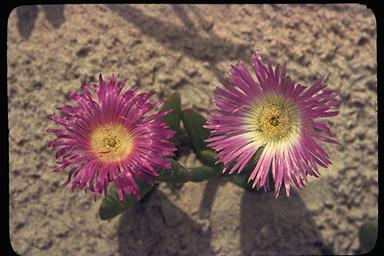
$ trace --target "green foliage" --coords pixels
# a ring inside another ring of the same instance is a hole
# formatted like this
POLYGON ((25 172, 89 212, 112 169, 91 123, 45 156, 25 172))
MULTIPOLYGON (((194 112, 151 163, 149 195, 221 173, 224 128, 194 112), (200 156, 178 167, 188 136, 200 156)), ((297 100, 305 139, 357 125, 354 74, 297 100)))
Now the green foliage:
POLYGON ((217 175, 218 173, 218 171, 214 168, 208 166, 202 165, 204 166, 195 167, 190 169, 189 175, 190 177, 190 181, 195 182, 200 182, 211 178, 217 175))
MULTIPOLYGON (((168 97, 160 110, 171 109, 173 111, 161 119, 168 124, 170 128, 176 131, 176 135, 171 140, 177 145, 179 145, 179 139, 180 117, 182 120, 186 131, 188 135, 188 140, 192 148, 203 165, 201 166, 188 169, 183 166, 174 159, 167 159, 171 164, 171 168, 167 170, 163 169, 159 169, 159 176, 154 176, 153 180, 163 182, 178 182, 182 183, 190 181, 195 182, 200 182, 212 178, 222 171, 224 164, 215 164, 216 160, 215 152, 207 148, 206 140, 210 134, 210 130, 203 127, 206 123, 206 119, 201 115, 195 111, 190 109, 181 111, 181 100, 179 94, 175 93, 168 97)), ((100 206, 99 213, 101 220, 111 219, 134 205, 137 201, 133 195, 127 195, 124 202, 120 202, 115 187, 112 185, 100 206)), ((263 149, 261 148, 255 154, 252 161, 247 164, 240 174, 229 175, 223 174, 224 179, 229 179, 235 184, 247 190, 254 191, 251 184, 248 184, 248 178, 261 155, 263 149)), ((140 194, 144 197, 153 189, 150 185, 141 181, 137 181, 140 188, 140 194)))
POLYGON ((220 164, 217 165, 215 164, 216 160, 216 155, 214 151, 207 149, 205 149, 200 152, 200 156, 199 159, 203 164, 214 167, 220 166, 222 170, 222 168, 223 166, 220 164))
MULTIPOLYGON (((181 113, 183 123, 188 135, 188 139, 190 144, 197 156, 200 161, 205 165, 213 167, 217 173, 221 172, 224 167, 222 163, 215 164, 216 160, 215 152, 207 148, 205 140, 209 137, 210 133, 209 129, 203 127, 206 123, 206 119, 198 113, 193 110, 186 110, 181 113)), ((228 174, 223 174, 223 178, 230 181, 239 186, 245 189, 253 192, 258 190, 252 188, 252 183, 248 183, 248 178, 252 172, 256 165, 263 151, 263 147, 257 150, 251 161, 248 162, 240 174, 236 173, 230 175, 228 174)), ((273 180, 271 174, 270 173, 269 182, 269 186, 272 191, 274 187, 273 180)), ((236 161, 234 161, 230 164, 230 168, 235 165, 236 161)), ((207 179, 211 177, 209 174, 206 174, 207 179)))
MULTIPOLYGON (((252 172, 256 166, 257 163, 260 158, 264 148, 260 147, 256 152, 251 161, 248 162, 242 171, 238 174, 239 173, 234 173, 230 175, 228 174, 224 174, 224 178, 225 177, 235 184, 249 191, 254 192, 258 192, 257 188, 252 188, 252 181, 248 183, 248 179, 252 172)), ((273 191, 274 189, 274 184, 272 174, 270 169, 269 172, 269 191, 273 191)), ((231 167, 237 162, 232 162, 230 166, 231 167)))
POLYGON ((203 165, 201 166, 188 169, 186 168, 176 161, 172 159, 167 160, 172 164, 171 168, 167 170, 163 169, 159 169, 159 176, 153 178, 158 181, 169 182, 169 181, 174 182, 178 182, 182 183, 190 181, 196 182, 200 182, 209 179, 217 174, 217 170, 211 167, 203 165))
POLYGON ((179 130, 180 126, 181 108, 181 99, 179 94, 177 93, 173 93, 173 94, 169 96, 164 104, 162 105, 161 110, 172 109, 172 113, 171 111, 168 115, 162 117, 161 119, 168 124, 171 129, 175 131, 176 131, 176 135, 172 138, 171 137, 171 141, 177 145, 179 145, 180 141, 179 140, 179 135, 180 131, 179 130))
POLYGON ((195 111, 190 109, 182 111, 181 116, 185 129, 188 135, 188 140, 192 148, 199 158, 201 157, 201 151, 208 148, 204 140, 208 138, 210 134, 210 130, 203 127, 206 123, 206 119, 201 115, 195 111))
POLYGON ((377 222, 368 221, 364 223, 361 225, 359 232, 360 247, 363 252, 367 252, 371 251, 374 247, 376 243, 377 239, 377 235, 378 229, 377 222))
POLYGON ((230 181, 238 186, 243 188, 249 191, 255 191, 252 188, 252 183, 248 183, 248 176, 240 175, 236 174, 238 175, 233 175, 230 181))
MULTIPOLYGON (((179 163, 173 159, 167 159, 172 164, 171 168, 167 170, 163 169, 159 169, 159 175, 152 178, 157 181, 170 182, 178 182, 183 183, 189 181, 196 182, 200 182, 209 179, 217 174, 217 170, 214 168, 205 165, 188 169, 183 166, 179 163)), ((114 185, 112 185, 108 191, 101 204, 99 210, 99 215, 102 220, 110 219, 120 214, 138 202, 133 195, 126 195, 125 201, 121 202, 118 197, 118 194, 114 185)), ((145 182, 139 180, 137 181, 140 190, 140 194, 144 197, 152 190, 152 186, 145 182)))
POLYGON ((183 166, 179 163, 173 159, 168 159, 168 160, 171 164, 172 165, 170 169, 166 170, 164 169, 160 169, 158 170, 160 175, 154 177, 155 180, 160 181, 166 182, 169 181, 177 182, 181 182, 181 183, 189 181, 189 171, 183 166))
MULTIPOLYGON (((99 211, 99 215, 102 220, 107 220, 112 218, 120 214, 129 208, 133 206, 137 202, 136 198, 132 195, 126 195, 124 202, 121 202, 118 197, 118 194, 114 185, 111 185, 106 195, 103 199, 100 206, 99 211)), ((139 180, 137 182, 139 186, 141 196, 144 197, 154 188, 146 182, 139 180)))

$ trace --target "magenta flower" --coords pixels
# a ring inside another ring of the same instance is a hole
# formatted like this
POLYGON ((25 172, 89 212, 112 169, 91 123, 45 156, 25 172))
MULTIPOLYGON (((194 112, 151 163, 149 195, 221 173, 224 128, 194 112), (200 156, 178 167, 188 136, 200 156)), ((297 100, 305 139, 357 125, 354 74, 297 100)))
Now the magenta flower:
POLYGON ((330 130, 326 123, 315 118, 335 116, 339 113, 337 109, 340 102, 336 98, 337 94, 333 91, 326 88, 323 77, 309 87, 294 83, 286 75, 286 66, 282 65, 281 72, 278 64, 273 70, 270 60, 268 67, 264 66, 261 61, 261 56, 258 52, 252 56, 252 65, 257 77, 257 82, 250 74, 245 64, 241 62, 231 67, 229 74, 232 81, 221 81, 225 88, 217 88, 215 92, 216 97, 213 101, 216 107, 212 112, 206 127, 211 129, 211 137, 207 139, 208 145, 216 151, 218 161, 224 164, 223 173, 229 170, 229 174, 236 171, 241 172, 259 148, 263 148, 262 153, 247 182, 253 181, 252 187, 264 187, 265 191, 269 190, 269 171, 271 170, 275 186, 275 196, 278 196, 283 182, 288 196, 290 192, 290 186, 292 182, 300 189, 304 186, 308 175, 319 177, 318 165, 327 168, 331 163, 328 154, 317 142, 321 141, 331 143, 337 143, 331 136, 330 130))
POLYGON ((98 85, 94 84, 94 90, 90 90, 88 83, 83 85, 81 94, 70 93, 69 96, 76 106, 66 105, 58 109, 62 112, 62 118, 54 114, 49 117, 64 128, 47 130, 58 137, 47 145, 57 150, 55 156, 59 165, 54 171, 61 172, 70 167, 68 178, 63 185, 67 185, 74 176, 71 186, 73 190, 79 187, 85 191, 89 188, 96 198, 97 193, 106 193, 109 182, 114 182, 120 200, 124 201, 125 193, 133 194, 136 198, 140 198, 139 188, 135 180, 138 178, 152 184, 150 176, 158 176, 157 168, 170 168, 170 164, 164 157, 174 155, 175 147, 168 139, 174 136, 174 131, 158 118, 168 114, 168 110, 151 114, 147 113, 154 109, 158 104, 147 101, 154 93, 143 93, 136 95, 137 87, 132 88, 123 93, 122 92, 126 79, 117 84, 115 75, 110 76, 109 81, 105 82, 100 73, 98 85))

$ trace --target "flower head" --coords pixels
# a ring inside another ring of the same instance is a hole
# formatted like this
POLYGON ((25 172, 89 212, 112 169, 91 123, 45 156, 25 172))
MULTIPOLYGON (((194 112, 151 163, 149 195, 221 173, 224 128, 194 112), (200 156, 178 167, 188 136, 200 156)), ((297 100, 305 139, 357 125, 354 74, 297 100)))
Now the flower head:
POLYGON ((137 86, 122 93, 126 80, 117 83, 116 78, 113 74, 108 81, 104 81, 100 73, 99 84, 93 84, 93 91, 88 84, 83 84, 81 94, 70 93, 69 98, 76 104, 72 106, 67 104, 58 109, 62 112, 62 117, 54 114, 49 117, 63 128, 47 130, 58 137, 47 145, 57 150, 55 155, 59 167, 54 170, 60 172, 70 167, 68 178, 64 184, 66 185, 72 181, 72 189, 80 188, 85 190, 90 189, 95 195, 102 192, 106 193, 109 182, 114 182, 116 186, 120 200, 124 201, 125 193, 132 194, 140 198, 139 188, 135 180, 139 178, 152 184, 151 180, 149 175, 158 176, 157 168, 170 168, 170 164, 164 157, 174 155, 175 147, 168 139, 174 136, 174 131, 158 118, 170 113, 167 109, 153 114, 149 114, 160 102, 156 103, 148 102, 153 93, 143 93, 137 94, 137 86))
POLYGON ((339 102, 336 98, 337 94, 325 86, 324 76, 312 85, 308 86, 294 83, 286 74, 286 65, 282 66, 281 70, 278 64, 274 69, 270 61, 268 66, 264 66, 261 61, 261 56, 259 52, 252 56, 252 65, 256 75, 257 81, 250 74, 245 64, 241 62, 231 66, 229 74, 231 81, 222 80, 223 88, 217 88, 215 92, 216 96, 213 101, 215 107, 212 111, 206 127, 211 129, 211 136, 207 141, 209 146, 216 150, 218 161, 224 164, 223 173, 229 170, 230 174, 236 171, 241 172, 249 161, 251 161, 257 150, 262 148, 262 153, 257 163, 249 177, 248 182, 253 181, 252 187, 263 187, 267 192, 269 181, 269 172, 271 171, 275 186, 275 196, 278 196, 283 183, 288 197, 292 181, 299 188, 303 187, 309 175, 317 177, 320 175, 318 166, 327 167, 331 164, 328 154, 317 142, 321 141, 331 143, 337 143, 331 136, 330 130, 326 123, 317 119, 337 115, 339 102))

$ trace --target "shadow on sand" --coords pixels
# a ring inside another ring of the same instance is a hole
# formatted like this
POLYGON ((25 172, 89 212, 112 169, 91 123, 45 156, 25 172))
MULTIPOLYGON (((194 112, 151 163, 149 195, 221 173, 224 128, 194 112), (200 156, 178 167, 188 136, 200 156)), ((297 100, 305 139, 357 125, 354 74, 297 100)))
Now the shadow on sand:
MULTIPOLYGON (((271 193, 257 193, 244 191, 241 198, 240 229, 240 255, 254 255, 321 254, 332 254, 331 250, 325 245, 311 214, 297 193, 293 192, 288 199, 282 194, 278 199, 274 199, 271 193)), ((121 255, 216 255, 210 246, 211 236, 210 229, 197 223, 179 209, 160 192, 156 190, 147 200, 122 216, 119 226, 119 246, 121 255)), ((175 14, 175 18, 179 18, 184 26, 176 26, 171 21, 164 22, 155 17, 147 15, 137 7, 130 5, 105 5, 111 10, 152 38, 171 49, 182 53, 198 60, 210 63, 210 67, 218 79, 224 75, 218 70, 217 65, 221 61, 235 58, 247 60, 251 54, 247 45, 241 45, 233 44, 216 35, 197 7, 192 5, 170 5, 175 14), (190 19, 192 14, 198 25, 206 29, 207 37, 200 36, 201 29, 190 19)), ((222 182, 218 179, 208 181, 198 214, 201 219, 209 219, 216 192, 222 182)))
MULTIPOLYGON (((38 5, 31 5, 29 6, 21 6, 16 8, 17 22, 17 26, 19 34, 25 39, 29 38, 35 26, 35 23, 39 13, 38 5)), ((56 29, 60 27, 64 23, 65 19, 64 12, 64 5, 41 5, 42 8, 45 14, 45 17, 50 24, 56 29)))
POLYGON ((249 46, 244 44, 234 44, 218 36, 210 27, 209 21, 205 20, 196 6, 190 5, 170 5, 177 17, 183 22, 184 26, 177 26, 171 22, 164 22, 154 17, 147 15, 137 7, 130 5, 106 5, 107 7, 130 23, 134 25, 145 34, 153 38, 157 41, 163 44, 174 51, 178 51, 193 58, 210 63, 210 68, 218 79, 224 75, 217 69, 217 63, 221 61, 235 58, 248 60, 250 55, 249 46), (189 17, 189 15, 195 15, 200 24, 208 35, 207 37, 201 35, 197 32, 204 30, 201 28, 196 28, 196 26, 189 17))
POLYGON ((305 204, 296 192, 292 191, 288 199, 283 192, 276 200, 273 196, 273 193, 255 192, 244 191, 241 201, 241 214, 240 218, 241 242, 241 247, 242 255, 314 255, 329 255, 333 254, 330 248, 326 246, 316 224, 311 216, 311 212, 307 209, 305 204))
POLYGON ((140 203, 130 210, 124 213, 119 224, 118 231, 119 251, 121 256, 152 255, 215 255, 210 247, 211 233, 210 229, 194 221, 185 213, 179 209, 160 192, 156 189, 145 201, 140 203))
MULTIPOLYGON (((301 198, 293 191, 289 199, 282 195, 277 199, 273 198, 273 193, 255 192, 244 191, 241 199, 240 228, 240 246, 238 254, 243 255, 320 255, 333 255, 332 250, 325 245, 316 224, 301 198)), ((124 256, 131 255, 217 255, 210 246, 212 234, 209 226, 198 224, 166 198, 161 192, 155 190, 146 200, 129 211, 125 212, 121 218, 118 229, 119 249, 120 254, 124 256)), ((221 183, 217 178, 208 182, 200 207, 199 218, 208 219, 216 192, 221 183)))
MULTIPOLYGON (((310 212, 296 192, 292 193, 289 199, 282 196, 277 199, 273 198, 271 194, 255 193, 244 191, 241 198, 240 229, 240 255, 249 255, 272 254, 276 255, 299 254, 333 254, 325 245, 310 212)), ((118 227, 119 251, 121 255, 216 255, 210 246, 212 236, 210 227, 197 223, 171 202, 159 191, 155 191, 145 201, 123 214, 118 227)), ((165 23, 156 18, 146 15, 136 7, 125 5, 106 5, 113 11, 137 27, 145 34, 150 36, 170 48, 202 61, 210 62, 212 71, 220 78, 220 73, 216 67, 218 62, 231 58, 247 59, 250 55, 246 45, 239 45, 230 43, 216 35, 209 27, 209 22, 205 20, 196 7, 175 5, 171 6, 177 17, 181 19, 185 26, 179 27, 174 25, 170 22, 165 23), (189 15, 196 15, 203 26, 207 27, 208 38, 200 36, 189 15)), ((21 6, 16 9, 18 31, 23 38, 28 39, 34 28, 39 10, 37 6, 21 6)), ((216 179, 208 182, 199 212, 200 218, 209 218, 216 192, 220 183, 216 179)), ((55 28, 59 28, 65 20, 63 5, 41 6, 48 22, 55 28)))

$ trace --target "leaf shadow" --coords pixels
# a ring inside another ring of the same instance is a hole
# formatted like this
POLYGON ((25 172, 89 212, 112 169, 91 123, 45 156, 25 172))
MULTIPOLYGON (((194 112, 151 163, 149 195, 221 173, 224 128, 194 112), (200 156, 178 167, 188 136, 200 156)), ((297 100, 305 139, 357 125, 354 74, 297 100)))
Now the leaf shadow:
POLYGON ((202 200, 200 204, 199 211, 199 217, 202 218, 208 218, 211 212, 212 207, 218 189, 222 181, 216 177, 212 178, 213 179, 208 180, 207 185, 206 185, 202 200))

